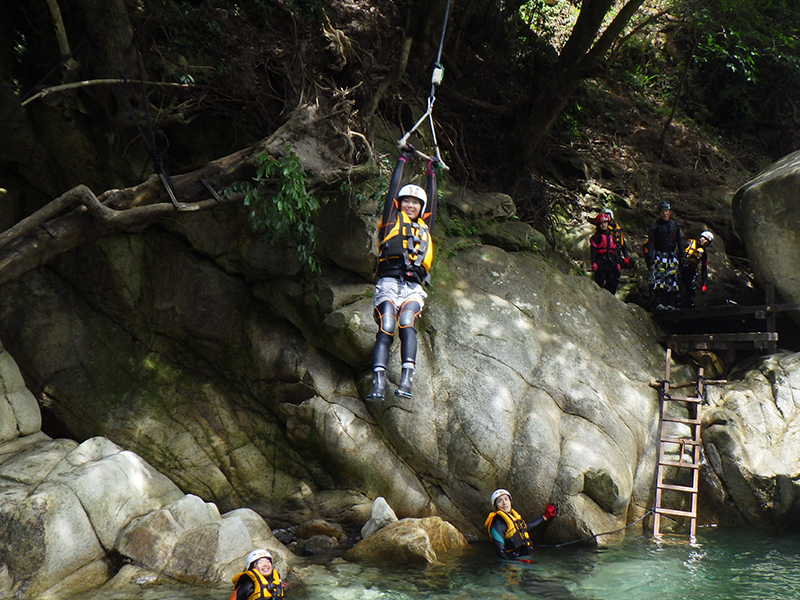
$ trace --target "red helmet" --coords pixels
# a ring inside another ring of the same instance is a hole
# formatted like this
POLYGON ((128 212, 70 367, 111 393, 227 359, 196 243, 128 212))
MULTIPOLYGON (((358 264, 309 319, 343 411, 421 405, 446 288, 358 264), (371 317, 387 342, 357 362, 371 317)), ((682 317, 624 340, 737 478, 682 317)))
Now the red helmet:
POLYGON ((598 223, 605 222, 610 222, 611 218, 609 214, 604 212, 600 212, 595 218, 595 223, 600 224, 598 223))

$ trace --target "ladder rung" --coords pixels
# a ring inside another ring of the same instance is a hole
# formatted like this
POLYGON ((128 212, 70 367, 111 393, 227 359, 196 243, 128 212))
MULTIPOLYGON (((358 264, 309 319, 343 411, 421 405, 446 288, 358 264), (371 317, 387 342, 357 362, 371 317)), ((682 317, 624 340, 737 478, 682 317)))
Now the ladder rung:
POLYGON ((690 493, 697 493, 699 488, 692 486, 685 486, 673 484, 658 483, 656 486, 662 489, 690 493))
POLYGON ((667 466, 687 468, 696 469, 700 469, 700 464, 696 463, 672 461, 660 461, 658 464, 661 466, 667 466))
POLYGON ((697 419, 691 419, 679 417, 664 416, 662 419, 664 421, 674 422, 688 424, 696 425, 700 425, 701 421, 697 419))
POLYGON ((673 401, 691 402, 700 403, 703 399, 698 397, 694 397, 678 396, 670 395, 669 397, 665 397, 664 400, 673 401))
POLYGON ((687 446, 701 445, 703 443, 699 440, 695 440, 688 438, 682 438, 666 437, 666 436, 661 438, 661 443, 666 443, 683 444, 687 446))
POLYGON ((655 508, 655 512, 664 515, 673 516, 686 517, 696 519, 696 513, 689 511, 661 508, 655 508))

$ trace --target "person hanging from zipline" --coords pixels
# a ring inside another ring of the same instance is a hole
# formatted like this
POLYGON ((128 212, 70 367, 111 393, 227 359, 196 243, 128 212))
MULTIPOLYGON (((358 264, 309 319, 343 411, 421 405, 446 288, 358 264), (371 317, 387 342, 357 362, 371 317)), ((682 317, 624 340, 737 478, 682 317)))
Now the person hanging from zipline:
POLYGON ((433 243, 431 237, 436 211, 437 192, 435 168, 438 160, 428 159, 426 190, 415 184, 408 184, 399 189, 405 165, 417 152, 407 145, 402 147, 391 179, 378 229, 379 258, 373 303, 375 319, 379 327, 373 351, 373 372, 372 387, 366 398, 375 401, 384 400, 387 363, 395 332, 399 327, 402 367, 400 385, 395 392, 396 396, 411 397, 417 350, 416 321, 419 317, 427 297, 423 284, 428 284, 433 255, 433 243))

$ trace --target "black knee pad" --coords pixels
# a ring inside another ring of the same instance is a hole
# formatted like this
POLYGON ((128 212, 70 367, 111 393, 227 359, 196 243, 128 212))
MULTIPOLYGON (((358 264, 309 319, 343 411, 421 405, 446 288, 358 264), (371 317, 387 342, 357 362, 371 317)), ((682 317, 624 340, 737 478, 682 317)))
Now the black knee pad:
POLYGON ((385 370, 387 366, 389 358, 390 349, 393 339, 392 337, 382 332, 378 332, 373 350, 373 368, 379 367, 385 370))
POLYGON ((402 305, 400 311, 398 319, 401 330, 407 328, 413 328, 416 320, 421 312, 421 307, 419 303, 415 301, 408 301, 402 305))
POLYGON ((394 304, 391 301, 387 300, 376 306, 374 310, 374 317, 378 325, 381 332, 389 336, 393 336, 394 335, 397 322, 397 310, 394 304))

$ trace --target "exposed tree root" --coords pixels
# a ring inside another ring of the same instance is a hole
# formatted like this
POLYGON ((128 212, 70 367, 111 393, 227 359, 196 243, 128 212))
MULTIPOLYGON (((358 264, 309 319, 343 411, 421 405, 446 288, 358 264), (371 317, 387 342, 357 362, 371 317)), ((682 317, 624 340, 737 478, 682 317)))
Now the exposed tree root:
POLYGON ((257 156, 264 153, 276 156, 284 155, 289 148, 298 155, 303 166, 307 186, 328 185, 346 178, 374 175, 377 171, 372 152, 364 136, 353 132, 343 137, 330 115, 319 115, 319 106, 305 105, 298 108, 284 125, 256 145, 214 161, 195 171, 171 179, 177 204, 173 202, 158 175, 153 175, 145 182, 129 188, 108 190, 98 197, 85 185, 76 186, 0 235, 0 286, 31 270, 46 264, 56 256, 112 233, 137 229, 179 212, 203 210, 241 200, 241 196, 219 194, 229 184, 254 177, 257 156), (366 147, 367 162, 354 166, 348 160, 354 153, 353 138, 366 147))

